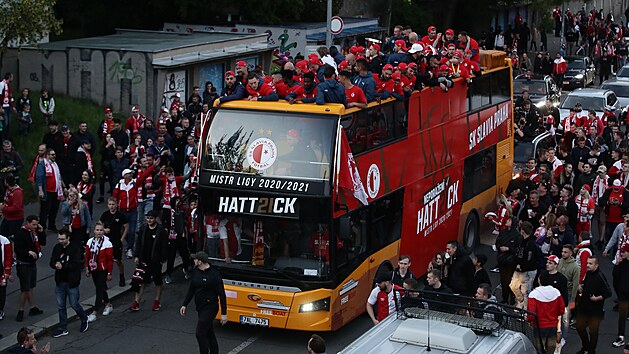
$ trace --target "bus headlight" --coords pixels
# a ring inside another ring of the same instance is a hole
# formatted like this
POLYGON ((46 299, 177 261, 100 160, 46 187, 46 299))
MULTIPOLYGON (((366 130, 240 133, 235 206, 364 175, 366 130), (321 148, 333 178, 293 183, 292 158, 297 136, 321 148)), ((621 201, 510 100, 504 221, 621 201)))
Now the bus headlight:
POLYGON ((306 312, 325 311, 329 311, 330 307, 330 297, 323 299, 308 303, 307 303, 300 305, 299 313, 306 312))

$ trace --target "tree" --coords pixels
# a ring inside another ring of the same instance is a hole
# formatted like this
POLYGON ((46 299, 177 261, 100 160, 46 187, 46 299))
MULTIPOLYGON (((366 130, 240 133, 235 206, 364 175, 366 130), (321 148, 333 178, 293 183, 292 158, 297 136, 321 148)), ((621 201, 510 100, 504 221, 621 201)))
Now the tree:
POLYGON ((9 46, 20 48, 26 45, 31 45, 37 47, 42 38, 51 33, 58 34, 61 32, 62 20, 56 18, 53 10, 56 0, 3 0, 0 7, 4 21, 0 21, 0 69, 6 52, 9 46))

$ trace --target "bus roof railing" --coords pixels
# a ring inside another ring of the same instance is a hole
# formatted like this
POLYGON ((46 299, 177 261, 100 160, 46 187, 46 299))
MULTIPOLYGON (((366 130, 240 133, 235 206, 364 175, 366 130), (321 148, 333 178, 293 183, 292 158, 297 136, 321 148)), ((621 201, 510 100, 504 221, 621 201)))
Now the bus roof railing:
POLYGON ((537 314, 512 306, 500 303, 493 300, 480 300, 466 296, 421 290, 401 290, 395 289, 395 300, 398 318, 412 318, 427 319, 455 324, 470 329, 479 334, 492 335, 499 335, 506 330, 510 330, 522 333, 534 343, 536 348, 541 348, 541 335, 539 331, 537 314))

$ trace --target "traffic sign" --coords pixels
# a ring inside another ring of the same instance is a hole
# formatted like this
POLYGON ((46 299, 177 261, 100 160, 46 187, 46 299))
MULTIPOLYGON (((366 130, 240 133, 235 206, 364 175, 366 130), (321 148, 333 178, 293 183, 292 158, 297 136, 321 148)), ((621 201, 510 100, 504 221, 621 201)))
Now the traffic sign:
POLYGON ((342 19, 338 16, 333 16, 331 19, 330 26, 330 30, 332 34, 340 34, 343 29, 344 24, 342 19))

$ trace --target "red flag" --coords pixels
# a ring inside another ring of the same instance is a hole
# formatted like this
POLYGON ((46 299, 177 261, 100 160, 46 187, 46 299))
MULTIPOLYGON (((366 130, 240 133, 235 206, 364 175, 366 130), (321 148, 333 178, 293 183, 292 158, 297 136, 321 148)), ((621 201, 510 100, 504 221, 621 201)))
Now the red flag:
POLYGON ((353 155, 343 128, 339 124, 338 135, 341 138, 337 148, 336 175, 337 182, 336 186, 337 192, 340 187, 346 195, 351 195, 365 205, 368 205, 367 195, 361 180, 353 155))

